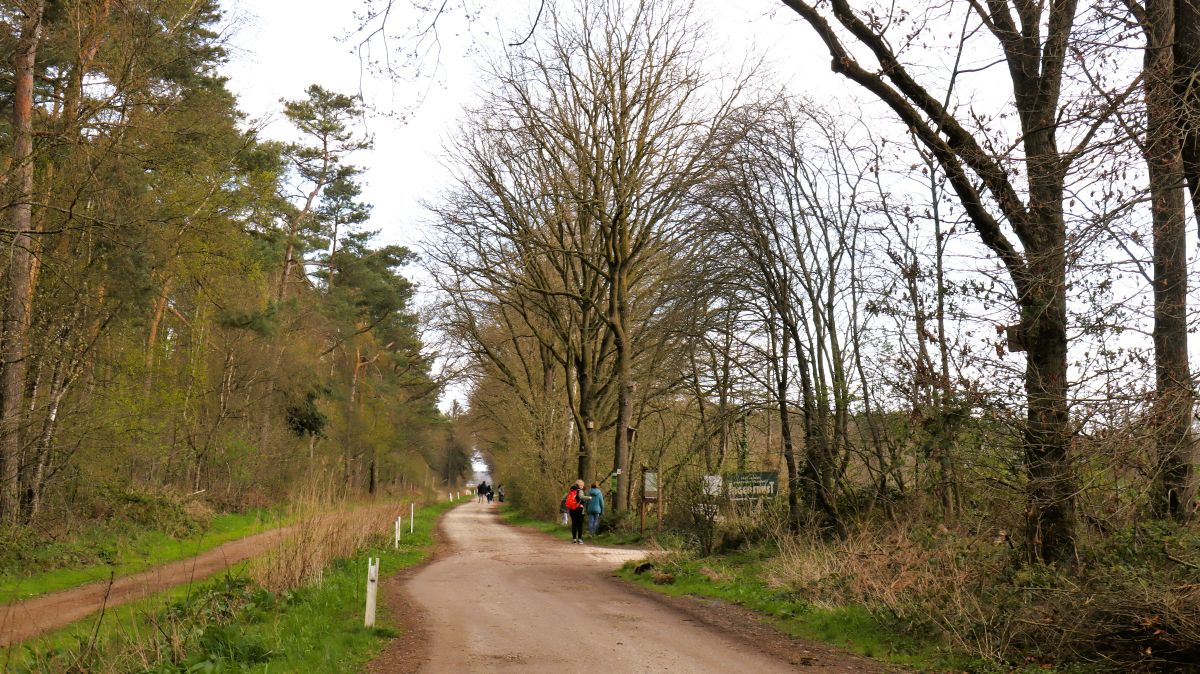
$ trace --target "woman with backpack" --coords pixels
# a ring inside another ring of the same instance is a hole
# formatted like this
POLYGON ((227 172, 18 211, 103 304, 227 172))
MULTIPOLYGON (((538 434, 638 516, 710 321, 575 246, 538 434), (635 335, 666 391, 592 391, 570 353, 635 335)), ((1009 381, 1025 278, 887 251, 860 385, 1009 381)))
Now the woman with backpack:
POLYGON ((584 510, 587 497, 584 492, 585 484, 584 480, 577 480, 565 497, 564 503, 570 518, 572 534, 572 544, 583 544, 584 510))

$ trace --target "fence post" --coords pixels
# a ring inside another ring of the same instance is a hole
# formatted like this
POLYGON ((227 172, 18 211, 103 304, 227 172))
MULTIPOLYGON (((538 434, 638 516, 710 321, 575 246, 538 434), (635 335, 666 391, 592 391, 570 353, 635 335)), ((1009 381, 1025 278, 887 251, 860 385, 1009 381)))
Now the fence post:
POLYGON ((364 623, 366 628, 374 628, 375 623, 379 565, 379 558, 374 559, 368 558, 368 572, 366 597, 365 618, 364 623))
POLYGON ((398 549, 400 539, 402 523, 402 515, 397 517, 394 523, 394 549, 398 549))
POLYGON ((415 507, 414 504, 410 503, 410 535, 414 530, 413 528, 414 524, 414 511, 415 507))

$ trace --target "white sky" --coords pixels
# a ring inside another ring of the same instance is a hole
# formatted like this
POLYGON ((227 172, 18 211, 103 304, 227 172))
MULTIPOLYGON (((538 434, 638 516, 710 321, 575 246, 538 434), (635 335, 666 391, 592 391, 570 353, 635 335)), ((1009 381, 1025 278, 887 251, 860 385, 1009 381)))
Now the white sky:
MULTIPOLYGON (((410 244, 420 239, 419 223, 425 216, 419 200, 433 196, 446 176, 437 159, 443 138, 472 96, 478 81, 478 67, 466 50, 472 42, 497 50, 522 26, 527 27, 538 0, 504 0, 506 25, 490 32, 485 25, 498 23, 497 16, 481 16, 468 37, 454 35, 455 24, 449 21, 443 35, 442 68, 438 77, 395 83, 365 74, 353 49, 357 40, 338 41, 355 26, 354 12, 362 7, 359 0, 223 0, 232 38, 231 62, 225 71, 242 108, 250 117, 273 119, 266 129, 268 137, 287 138, 288 126, 280 116, 279 98, 302 98, 304 89, 312 82, 341 93, 357 93, 361 87, 368 102, 378 108, 412 112, 404 122, 380 116, 369 121, 377 146, 352 160, 367 169, 364 199, 375 206, 372 227, 380 230, 384 242, 410 244), (412 102, 423 98, 423 103, 412 109, 412 102)), ((711 16, 715 43, 736 61, 755 47, 768 55, 779 77, 801 92, 828 91, 847 87, 828 71, 828 54, 777 0, 734 2, 726 0, 696 0, 701 13, 711 16)), ((407 29, 414 15, 393 17, 393 33, 407 29)), ((407 7, 409 0, 398 0, 396 4, 407 7)))
MULTIPOLYGON (((289 140, 290 127, 281 115, 280 98, 299 99, 308 85, 315 83, 339 93, 362 93, 370 106, 404 115, 404 120, 378 115, 368 121, 376 148, 355 156, 351 161, 365 168, 364 200, 374 206, 370 228, 380 230, 380 242, 415 246, 422 239, 421 223, 427 215, 420 202, 436 195, 447 174, 438 161, 442 142, 474 95, 479 82, 479 49, 500 52, 505 44, 525 36, 539 0, 503 0, 477 20, 468 34, 455 34, 463 23, 445 20, 438 74, 398 83, 366 73, 354 49, 359 40, 344 38, 356 25, 354 13, 362 8, 361 0, 222 0, 230 43, 230 62, 224 71, 242 110, 252 118, 266 120, 265 136, 289 140)), ((776 80, 796 93, 824 100, 850 89, 830 72, 825 47, 777 0, 696 0, 696 9, 712 25, 711 48, 736 68, 751 51, 763 55, 776 80)), ((407 15, 393 16, 391 32, 398 35, 409 28, 418 15, 409 9, 407 15)), ((454 384, 443 395, 442 407, 447 410, 455 399, 465 401, 466 391, 454 384)), ((408 274, 420 283, 421 269, 411 269, 408 274)), ((410 0, 397 0, 396 5, 408 9, 410 0)))
MULTIPOLYGON (((381 230, 381 241, 413 246, 423 238, 420 223, 427 217, 419 202, 434 197, 447 177, 438 160, 442 142, 479 86, 479 68, 470 46, 500 54, 504 43, 524 36, 539 0, 510 0, 475 4, 485 8, 468 32, 461 32, 461 22, 444 21, 439 74, 406 82, 393 82, 365 74, 353 49, 358 40, 340 41, 355 25, 354 11, 361 9, 363 0, 222 0, 231 34, 231 61, 225 71, 243 110, 252 117, 274 119, 265 129, 268 137, 286 138, 289 130, 280 113, 279 98, 299 98, 312 82, 343 93, 363 92, 369 105, 406 114, 406 121, 378 115, 368 122, 377 146, 351 160, 366 169, 364 199, 375 206, 371 228, 381 230)), ((874 102, 859 106, 851 101, 868 98, 829 71, 829 54, 813 33, 777 0, 694 0, 698 10, 711 22, 709 41, 713 50, 735 66, 752 50, 765 55, 775 80, 793 92, 827 104, 832 98, 843 101, 842 109, 854 112, 880 105, 874 102)), ((969 98, 980 110, 999 110, 1011 89, 976 86, 969 98)), ((409 8, 411 0, 395 0, 405 10, 392 17, 393 35, 409 29, 417 15, 409 8)), ((872 118, 894 120, 890 114, 865 113, 872 118)), ((462 391, 451 390, 446 398, 462 397, 462 391)), ((984 85, 994 73, 982 73, 984 85)))

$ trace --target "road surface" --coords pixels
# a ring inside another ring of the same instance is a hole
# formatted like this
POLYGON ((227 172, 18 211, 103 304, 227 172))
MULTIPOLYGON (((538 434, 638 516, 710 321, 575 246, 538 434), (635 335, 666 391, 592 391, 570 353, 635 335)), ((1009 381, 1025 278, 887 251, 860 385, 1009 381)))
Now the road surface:
POLYGON ((590 673, 600 672, 651 673, 753 672, 760 674, 791 672, 847 672, 886 671, 876 664, 849 656, 819 660, 794 654, 807 649, 796 649, 790 654, 764 653, 762 645, 713 627, 700 618, 612 578, 612 571, 627 560, 642 557, 641 552, 577 545, 501 523, 492 506, 470 502, 447 512, 441 528, 451 548, 408 580, 405 590, 423 614, 423 640, 429 642, 423 664, 388 666, 386 654, 370 668, 374 672, 418 671, 439 674, 450 672, 590 673))

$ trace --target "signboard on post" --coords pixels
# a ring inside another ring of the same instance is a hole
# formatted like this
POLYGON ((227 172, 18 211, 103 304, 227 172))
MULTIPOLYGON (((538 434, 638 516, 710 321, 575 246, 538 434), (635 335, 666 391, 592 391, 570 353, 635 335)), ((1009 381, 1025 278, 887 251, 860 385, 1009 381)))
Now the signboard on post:
POLYGON ((707 497, 720 497, 722 492, 723 479, 721 475, 706 475, 703 479, 703 495, 707 497))
POLYGON ((725 483, 730 500, 739 502, 773 498, 779 493, 778 472, 740 472, 725 475, 725 483))
POLYGON ((643 490, 642 492, 644 501, 656 501, 659 497, 658 476, 657 472, 643 469, 643 490))

